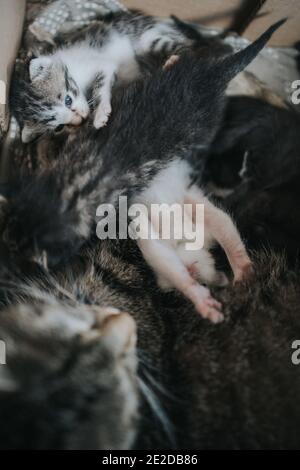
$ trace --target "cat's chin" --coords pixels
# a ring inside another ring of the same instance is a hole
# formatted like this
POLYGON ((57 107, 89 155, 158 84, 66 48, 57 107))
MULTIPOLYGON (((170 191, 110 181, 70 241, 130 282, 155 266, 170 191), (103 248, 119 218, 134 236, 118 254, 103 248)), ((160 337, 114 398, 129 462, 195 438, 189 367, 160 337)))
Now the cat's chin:
POLYGON ((77 114, 76 114, 68 124, 72 126, 80 126, 83 122, 84 121, 83 117, 77 114))

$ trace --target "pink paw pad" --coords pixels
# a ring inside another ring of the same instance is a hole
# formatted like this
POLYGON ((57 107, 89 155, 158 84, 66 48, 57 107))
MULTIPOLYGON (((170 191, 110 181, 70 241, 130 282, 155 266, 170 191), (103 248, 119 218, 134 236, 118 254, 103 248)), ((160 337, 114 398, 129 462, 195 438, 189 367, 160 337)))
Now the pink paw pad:
POLYGON ((170 69, 173 66, 178 62, 180 58, 179 55, 172 55, 165 63, 163 69, 166 70, 170 69))
POLYGON ((211 321, 212 323, 216 324, 220 323, 224 320, 224 316, 221 310, 222 310, 222 305, 212 297, 207 297, 200 302, 197 307, 198 312, 200 313, 202 317, 207 319, 211 321))

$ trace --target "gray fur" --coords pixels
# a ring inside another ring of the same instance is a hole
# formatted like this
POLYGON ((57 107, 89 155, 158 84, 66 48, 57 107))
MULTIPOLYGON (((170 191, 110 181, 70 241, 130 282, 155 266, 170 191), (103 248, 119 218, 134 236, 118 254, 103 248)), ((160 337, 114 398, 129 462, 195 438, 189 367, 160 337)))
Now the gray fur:
POLYGON ((136 356, 134 344, 130 345, 131 338, 126 330, 122 331, 123 320, 130 326, 132 321, 117 314, 111 314, 109 309, 80 305, 70 299, 60 301, 50 292, 35 285, 31 282, 29 286, 6 284, 6 288, 10 293, 15 292, 14 302, 8 308, 1 311, 0 336, 6 345, 7 365, 0 369, 0 411, 2 423, 9 422, 10 411, 7 405, 7 399, 14 410, 14 421, 11 426, 1 426, 1 449, 128 449, 133 443, 136 435, 138 416, 138 388, 136 374, 136 356), (116 326, 121 331, 116 333, 116 326))
MULTIPOLYGON (((109 305, 133 314, 138 326, 139 379, 147 384, 142 390, 154 404, 155 413, 149 409, 140 395, 140 421, 132 420, 127 430, 138 434, 135 446, 141 449, 185 448, 202 449, 299 449, 299 435, 300 411, 298 398, 300 387, 298 369, 291 364, 292 342, 299 337, 299 280, 296 272, 288 270, 283 258, 262 252, 255 257, 256 274, 246 285, 227 289, 220 295, 226 307, 224 323, 217 328, 209 325, 191 311, 190 305, 177 294, 163 294, 157 290, 154 278, 133 244, 125 241, 117 245, 107 241, 81 253, 80 257, 67 268, 57 273, 54 281, 50 279, 33 305, 15 307, 21 296, 28 305, 28 291, 25 297, 17 282, 14 289, 6 280, 1 281, 0 297, 11 298, 9 310, 2 309, 0 319, 0 337, 10 342, 18 335, 16 348, 8 347, 8 359, 11 384, 18 383, 20 392, 9 390, 1 394, 0 407, 1 422, 6 422, 0 441, 3 448, 89 448, 102 448, 101 429, 105 426, 104 438, 110 435, 114 443, 125 437, 120 418, 126 410, 128 400, 132 398, 132 390, 119 401, 113 365, 100 338, 88 350, 80 347, 80 338, 71 341, 65 338, 61 328, 51 331, 44 318, 51 301, 58 312, 65 311, 76 317, 89 316, 89 305, 109 305), (36 330, 34 317, 41 314, 40 329, 36 330), (96 393, 99 386, 101 391, 104 385, 109 394, 96 393), (67 375, 65 365, 71 356, 67 375), (63 300, 66 293, 74 300, 63 300), (164 424, 157 417, 158 412, 164 424), (83 420, 75 421, 81 415, 83 420)), ((31 285, 40 292, 42 277, 31 272, 31 285)), ((19 266, 19 276, 23 269, 19 266)))

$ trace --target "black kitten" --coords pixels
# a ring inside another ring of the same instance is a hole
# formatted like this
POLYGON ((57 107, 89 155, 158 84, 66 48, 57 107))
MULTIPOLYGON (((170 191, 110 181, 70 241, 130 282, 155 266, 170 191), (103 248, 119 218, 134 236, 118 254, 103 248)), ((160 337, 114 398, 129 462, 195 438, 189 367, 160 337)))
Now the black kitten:
POLYGON ((258 99, 247 97, 234 97, 229 99, 222 127, 216 137, 211 149, 211 153, 208 163, 209 178, 218 186, 225 188, 232 188, 246 180, 255 188, 264 188, 277 185, 288 181, 300 171, 300 143, 299 139, 300 121, 299 115, 291 109, 279 108, 258 99))
POLYGON ((243 236, 247 241, 249 247, 254 248, 271 246, 277 251, 286 253, 289 261, 294 264, 299 255, 300 219, 298 208, 300 201, 299 179, 300 175, 300 143, 299 139, 300 125, 299 115, 292 110, 275 107, 267 103, 251 98, 230 98, 223 126, 216 138, 212 148, 213 153, 208 164, 209 177, 218 187, 234 189, 233 193, 224 202, 225 206, 234 214, 243 236))

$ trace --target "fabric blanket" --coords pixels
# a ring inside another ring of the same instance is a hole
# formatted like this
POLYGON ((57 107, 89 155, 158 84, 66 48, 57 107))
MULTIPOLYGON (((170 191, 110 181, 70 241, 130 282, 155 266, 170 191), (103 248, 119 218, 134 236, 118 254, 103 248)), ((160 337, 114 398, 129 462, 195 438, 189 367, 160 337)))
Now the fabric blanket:
POLYGON ((102 18, 111 13, 115 13, 119 11, 127 11, 126 7, 117 0, 56 0, 45 8, 29 27, 30 30, 38 40, 53 43, 53 38, 58 34, 72 32, 89 25, 94 20, 102 18))

